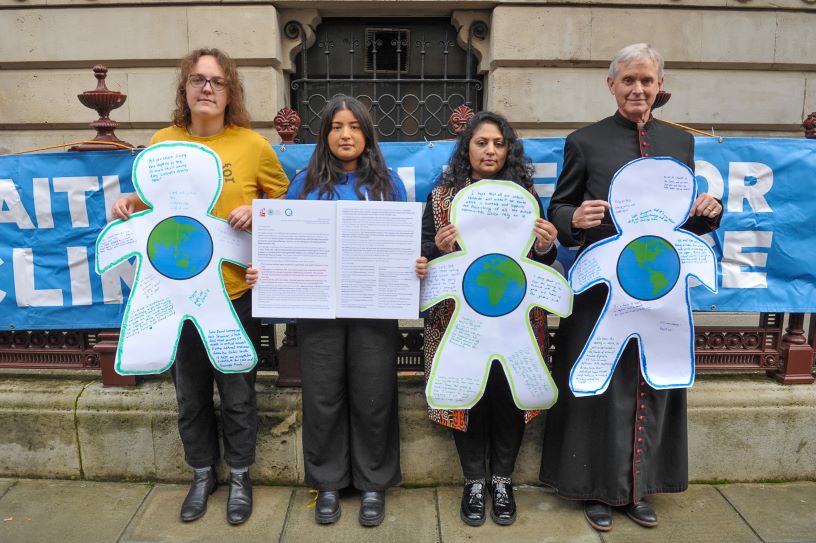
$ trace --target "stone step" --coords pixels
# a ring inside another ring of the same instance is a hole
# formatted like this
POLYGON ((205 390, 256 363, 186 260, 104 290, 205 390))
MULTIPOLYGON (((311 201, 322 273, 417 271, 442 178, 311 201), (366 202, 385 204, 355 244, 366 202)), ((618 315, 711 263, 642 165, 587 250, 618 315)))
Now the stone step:
MULTIPOLYGON (((169 378, 147 378, 134 388, 105 388, 95 374, 13 374, 4 372, 0 378, 0 477, 79 478, 94 480, 187 481, 189 476, 177 430, 175 393, 169 378)), ((785 386, 759 375, 700 375, 689 393, 689 474, 692 481, 755 481, 816 479, 816 385, 785 386)), ((257 382, 259 413, 257 461, 251 472, 257 482, 275 484, 303 484, 301 439, 300 388, 276 388, 274 374, 260 374, 257 382)), ((403 484, 413 485, 459 484, 462 478, 450 431, 428 420, 421 376, 400 377, 399 390, 403 484)), ((518 483, 537 484, 544 415, 528 425, 513 480, 518 483)))

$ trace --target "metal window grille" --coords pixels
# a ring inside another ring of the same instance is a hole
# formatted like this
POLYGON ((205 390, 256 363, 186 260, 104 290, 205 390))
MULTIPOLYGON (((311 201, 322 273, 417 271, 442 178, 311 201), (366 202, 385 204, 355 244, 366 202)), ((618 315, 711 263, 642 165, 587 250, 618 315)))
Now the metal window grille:
POLYGON ((477 73, 477 62, 473 50, 473 40, 486 38, 488 28, 483 22, 477 22, 470 27, 466 47, 462 48, 456 42, 456 32, 447 19, 371 20, 365 25, 354 19, 325 20, 317 29, 314 45, 307 50, 304 30, 297 21, 287 23, 284 30, 289 39, 300 39, 302 45, 295 62, 297 71, 291 76, 291 105, 301 115, 302 123, 297 142, 311 143, 316 139, 322 110, 328 100, 338 94, 354 96, 369 108, 381 141, 416 141, 455 138, 455 134, 447 122, 451 114, 459 105, 467 105, 475 111, 482 109, 482 78, 477 73))

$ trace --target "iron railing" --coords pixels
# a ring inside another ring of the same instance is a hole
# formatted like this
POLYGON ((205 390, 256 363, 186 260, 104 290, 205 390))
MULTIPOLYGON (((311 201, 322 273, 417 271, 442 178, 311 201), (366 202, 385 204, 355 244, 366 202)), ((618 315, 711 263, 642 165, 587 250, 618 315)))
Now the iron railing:
POLYGON ((296 61, 298 68, 291 81, 291 102, 303 121, 296 141, 303 143, 313 143, 319 127, 320 115, 327 101, 337 94, 353 95, 369 108, 381 141, 415 141, 453 138, 456 134, 447 122, 455 108, 465 105, 476 111, 480 109, 482 94, 482 79, 478 76, 472 41, 485 39, 488 30, 487 25, 480 21, 469 26, 467 46, 464 50, 456 44, 456 34, 447 21, 440 25, 425 28, 416 23, 360 25, 357 21, 339 21, 334 25, 325 22, 318 28, 315 43, 310 49, 306 45, 306 33, 300 22, 292 21, 284 26, 285 36, 300 41, 301 49, 296 61))

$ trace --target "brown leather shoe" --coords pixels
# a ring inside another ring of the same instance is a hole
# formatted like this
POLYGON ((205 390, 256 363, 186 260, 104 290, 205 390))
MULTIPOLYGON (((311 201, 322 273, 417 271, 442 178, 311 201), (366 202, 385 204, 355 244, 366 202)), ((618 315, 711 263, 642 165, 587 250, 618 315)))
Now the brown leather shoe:
POLYGON ((606 532, 612 530, 612 513, 611 508, 609 505, 602 502, 594 501, 584 501, 584 511, 585 517, 589 524, 596 530, 602 532, 606 532))
POLYGON ((636 523, 642 526, 650 528, 658 525, 658 519, 654 510, 650 504, 644 500, 641 500, 626 506, 626 514, 636 523))

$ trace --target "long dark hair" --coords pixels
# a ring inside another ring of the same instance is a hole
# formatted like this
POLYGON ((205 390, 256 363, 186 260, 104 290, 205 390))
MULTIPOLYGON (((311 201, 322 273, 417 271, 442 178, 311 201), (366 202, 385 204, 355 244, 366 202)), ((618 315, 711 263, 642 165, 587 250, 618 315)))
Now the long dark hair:
POLYGON ((229 126, 250 127, 250 117, 245 105, 244 88, 238 74, 236 63, 224 52, 216 48, 201 48, 191 52, 181 59, 179 63, 179 72, 176 87, 176 107, 170 116, 174 125, 181 127, 189 128, 192 122, 191 114, 186 95, 186 86, 188 78, 199 59, 204 56, 210 56, 214 57, 224 73, 227 84, 226 90, 229 102, 225 110, 224 119, 225 127, 229 126))
POLYGON ((318 190, 318 199, 335 192, 335 185, 348 174, 342 169, 342 162, 332 154, 327 142, 334 116, 339 110, 348 110, 354 115, 365 138, 365 148, 358 159, 357 179, 354 187, 358 198, 364 199, 362 188, 365 186, 371 199, 393 200, 397 195, 378 144, 373 121, 367 109, 357 99, 347 96, 339 95, 334 97, 327 103, 322 112, 316 147, 308 164, 305 183, 300 197, 305 198, 311 191, 318 190))
POLYGON ((517 134, 506 118, 499 114, 488 111, 482 111, 475 114, 458 140, 447 167, 441 174, 436 184, 443 186, 458 188, 471 176, 472 169, 469 156, 469 147, 475 131, 482 123, 492 123, 498 127, 507 146, 507 154, 505 163, 502 169, 491 177, 497 179, 514 181, 528 190, 533 190, 533 180, 534 168, 529 158, 525 156, 523 146, 517 134))

